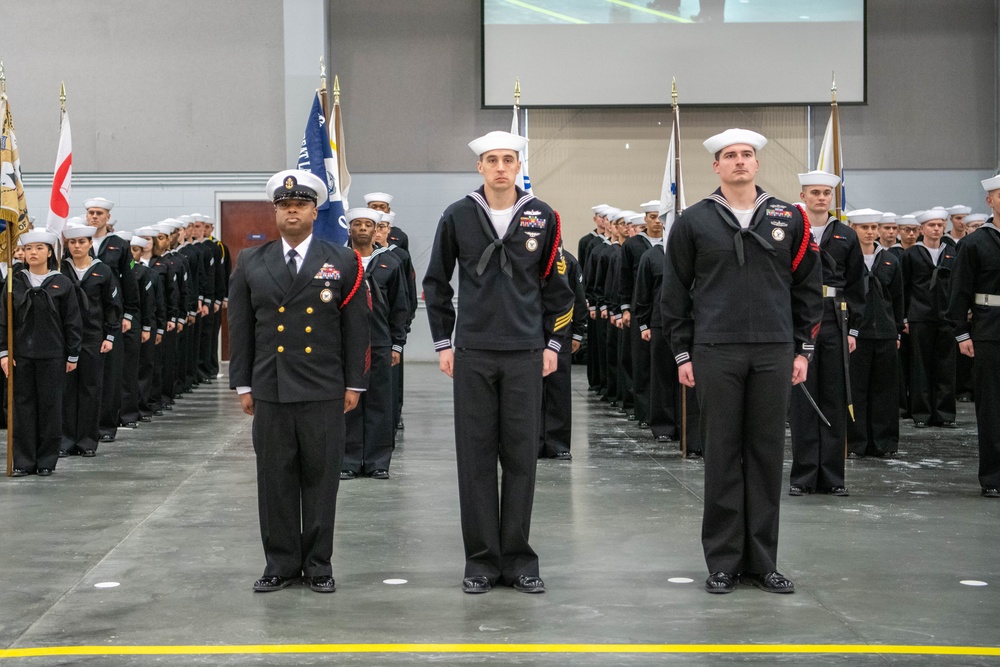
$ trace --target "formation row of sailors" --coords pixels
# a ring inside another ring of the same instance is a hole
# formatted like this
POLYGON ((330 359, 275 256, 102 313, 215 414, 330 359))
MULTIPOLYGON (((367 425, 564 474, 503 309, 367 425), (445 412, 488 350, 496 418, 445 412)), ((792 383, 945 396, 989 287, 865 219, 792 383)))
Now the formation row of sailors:
MULTIPOLYGON (((11 267, 13 288, 14 358, 14 476, 51 475, 61 455, 95 456, 100 443, 114 442, 120 427, 134 428, 172 409, 176 400, 201 384, 210 384, 219 372, 219 333, 226 304, 231 263, 228 248, 212 237, 212 221, 201 213, 167 219, 131 232, 114 232, 109 223, 114 203, 101 197, 85 201, 86 219, 70 219, 60 237, 48 231, 34 229, 18 237, 23 259, 11 267)), ((9 372, 6 303, 2 305, 0 353, 5 373, 9 372)))
MULTIPOLYGON (((958 271, 960 249, 973 237, 1000 257, 1000 239, 990 217, 966 206, 938 207, 901 216, 868 209, 847 212, 847 224, 829 214, 840 178, 819 170, 799 175, 801 204, 823 263, 823 314, 803 391, 793 391, 789 409, 793 458, 788 494, 798 496, 821 492, 846 497, 845 456, 892 456, 899 449, 899 417, 912 419, 916 427, 956 428, 956 395, 972 398, 974 379, 990 371, 974 368, 972 354, 958 354, 963 337, 968 338, 970 312, 978 303, 981 321, 992 319, 994 306, 979 304, 1000 289, 991 287, 979 264, 958 271), (990 231, 973 235, 982 226, 990 231)), ((586 323, 588 384, 591 390, 661 442, 672 442, 684 436, 683 446, 690 457, 702 454, 696 402, 679 383, 672 352, 664 334, 660 298, 666 244, 657 201, 649 201, 636 212, 603 205, 593 206, 595 230, 580 239, 578 252, 589 319, 586 323)), ((1000 478, 1000 442, 988 433, 1000 429, 979 419, 981 458, 985 467, 980 480, 984 495, 994 497, 1000 478)), ((982 182, 987 191, 1000 186, 996 178, 982 182)), ((778 242, 785 232, 777 225, 770 232, 778 242)))

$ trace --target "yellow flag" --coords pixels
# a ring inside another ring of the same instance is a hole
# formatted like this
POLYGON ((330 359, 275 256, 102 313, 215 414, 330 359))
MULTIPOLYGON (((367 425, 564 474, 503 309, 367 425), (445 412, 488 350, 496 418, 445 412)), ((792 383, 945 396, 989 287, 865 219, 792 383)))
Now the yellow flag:
POLYGON ((7 256, 7 241, 15 243, 19 235, 28 229, 28 213, 21 175, 20 162, 10 109, 6 96, 1 96, 0 101, 0 219, 3 223, 3 232, 0 236, 0 261, 5 261, 7 256), (7 233, 8 229, 12 230, 12 234, 7 233))

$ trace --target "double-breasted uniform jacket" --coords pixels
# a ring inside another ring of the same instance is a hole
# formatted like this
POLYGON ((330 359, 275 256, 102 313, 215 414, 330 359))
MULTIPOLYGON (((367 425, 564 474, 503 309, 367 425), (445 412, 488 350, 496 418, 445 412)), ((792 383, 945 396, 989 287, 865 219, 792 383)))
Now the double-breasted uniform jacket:
POLYGON ((281 240, 242 251, 230 281, 229 303, 230 361, 230 383, 233 388, 251 386, 254 399, 282 403, 334 400, 342 398, 347 388, 366 389, 370 360, 369 295, 365 286, 360 259, 355 251, 314 238, 294 279, 285 263, 281 240))

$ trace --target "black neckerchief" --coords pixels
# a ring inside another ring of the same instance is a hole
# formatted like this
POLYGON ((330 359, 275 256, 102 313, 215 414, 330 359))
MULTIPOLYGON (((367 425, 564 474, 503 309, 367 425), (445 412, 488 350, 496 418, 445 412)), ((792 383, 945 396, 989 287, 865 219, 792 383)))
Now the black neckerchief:
POLYGON ((720 217, 732 228, 736 230, 734 237, 734 245, 739 264, 744 265, 745 257, 743 236, 748 236, 756 240, 764 249, 773 254, 777 253, 771 244, 751 229, 763 216, 761 205, 772 197, 757 186, 757 197, 754 203, 753 213, 750 224, 747 228, 743 228, 739 223, 731 206, 725 198, 720 188, 707 198, 712 200, 720 217))

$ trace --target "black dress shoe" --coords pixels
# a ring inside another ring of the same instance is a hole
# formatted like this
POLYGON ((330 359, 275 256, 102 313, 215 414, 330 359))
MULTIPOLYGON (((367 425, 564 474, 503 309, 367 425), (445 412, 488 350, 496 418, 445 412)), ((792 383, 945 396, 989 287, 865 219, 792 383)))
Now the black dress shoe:
POLYGON ((402 419, 401 418, 397 421, 396 426, 396 430, 405 430, 405 426, 402 419))
POLYGON ((705 583, 705 588, 707 592, 714 594, 723 594, 730 593, 736 590, 738 582, 736 576, 725 572, 718 572, 710 574, 705 583))
POLYGON ((788 496, 802 496, 809 495, 810 491, 804 487, 799 485, 791 485, 789 489, 788 496))
POLYGON ((172 411, 173 409, 173 405, 163 405, 161 409, 164 410, 168 411, 172 411))
POLYGON ((53 475, 53 470, 49 468, 37 468, 37 475, 45 477, 53 475))
POLYGON ((750 574, 744 573, 740 578, 745 582, 749 583, 766 592, 781 594, 789 594, 795 592, 794 583, 792 582, 776 571, 773 571, 765 574, 750 574))
POLYGON ((104 434, 100 436, 100 442, 113 442, 115 439, 115 437, 109 434, 104 434))
POLYGON ((515 581, 510 585, 517 591, 530 594, 537 594, 545 592, 545 586, 543 581, 537 576, 525 575, 519 575, 515 581))
POLYGON ((914 424, 915 428, 921 429, 928 428, 928 424, 926 422, 920 421, 916 421, 914 424))
POLYGON ((953 421, 944 421, 939 424, 939 428, 956 429, 958 428, 957 423, 953 421))
POLYGON ((152 422, 152 416, 149 416, 145 415, 140 417, 140 421, 143 422, 152 422))
POLYGON ((703 455, 701 450, 689 450, 687 453, 687 458, 701 458, 703 455))
POLYGON ((340 473, 340 480, 350 480, 354 479, 358 476, 356 472, 348 470, 342 470, 340 473))
POLYGON ((983 487, 982 490, 982 496, 989 498, 1000 498, 1000 488, 996 487, 983 487))
MULTIPOLYGON (((163 416, 163 409, 158 409, 153 411, 152 415, 155 416, 163 416)), ((169 409, 169 408, 170 407, 166 408, 169 409)))
POLYGON ((637 416, 633 413, 629 414, 627 414, 627 420, 630 421, 635 421, 637 420, 637 416))
POLYGON ((473 594, 477 594, 486 593, 490 591, 492 587, 487 576, 475 576, 463 578, 462 587, 464 593, 473 594))
POLYGON ((373 479, 385 480, 390 478, 389 472, 384 469, 377 469, 370 474, 370 477, 373 479))
POLYGON ((826 493, 829 495, 841 497, 845 497, 850 495, 846 487, 842 486, 837 486, 829 489, 826 493))
POLYGON ((68 451, 64 449, 60 449, 58 454, 59 458, 63 458, 68 456, 69 455, 68 451))
POLYGON ((331 576, 315 576, 308 579, 308 583, 310 590, 320 593, 332 593, 336 591, 336 586, 334 578, 331 576))
POLYGON ((670 436, 666 435, 655 436, 655 441, 658 442, 665 443, 669 443, 673 442, 673 440, 670 436))
POLYGON ((286 588, 300 581, 300 577, 263 576, 254 582, 253 589, 256 592, 272 592, 286 588))
POLYGON ((82 450, 81 452, 81 456, 89 458, 90 457, 95 457, 96 455, 96 450, 82 450))
POLYGON ((646 429, 650 428, 650 423, 645 421, 640 421, 638 425, 638 427, 642 429, 646 429))
POLYGON ((572 456, 570 452, 566 451, 562 451, 564 452, 559 452, 552 457, 557 460, 568 461, 572 460, 572 456))
POLYGON ((11 476, 14 477, 24 477, 30 474, 27 470, 20 468, 13 468, 11 476))
POLYGON ((133 429, 137 428, 138 424, 138 423, 134 421, 130 421, 123 424, 122 426, 126 428, 133 429))

